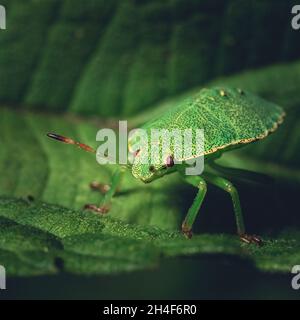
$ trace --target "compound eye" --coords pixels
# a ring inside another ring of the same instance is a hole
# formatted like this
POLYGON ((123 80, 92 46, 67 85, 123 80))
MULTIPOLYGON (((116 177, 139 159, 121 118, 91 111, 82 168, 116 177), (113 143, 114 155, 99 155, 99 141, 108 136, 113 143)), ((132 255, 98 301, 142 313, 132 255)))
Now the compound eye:
POLYGON ((167 157, 166 162, 166 167, 170 167, 174 166, 174 159, 172 155, 171 155, 167 157))
POLYGON ((155 170, 155 168, 152 164, 149 168, 149 171, 153 173, 155 170))

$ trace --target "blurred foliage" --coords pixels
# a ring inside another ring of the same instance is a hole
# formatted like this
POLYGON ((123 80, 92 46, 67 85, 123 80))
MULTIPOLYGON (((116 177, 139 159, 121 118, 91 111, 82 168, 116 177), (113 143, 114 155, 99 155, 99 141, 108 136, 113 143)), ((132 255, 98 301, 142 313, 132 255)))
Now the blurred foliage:
POLYGON ((25 108, 76 112, 82 114, 94 114, 104 116, 135 115, 137 111, 151 107, 155 102, 197 85, 203 84, 214 77, 277 62, 300 58, 299 43, 299 34, 290 27, 290 12, 293 1, 252 0, 247 2, 240 0, 198 0, 136 1, 132 0, 118 1, 91 0, 81 1, 61 0, 10 0, 3 3, 7 5, 9 28, 0 34, 0 101, 7 103, 21 105, 25 108))

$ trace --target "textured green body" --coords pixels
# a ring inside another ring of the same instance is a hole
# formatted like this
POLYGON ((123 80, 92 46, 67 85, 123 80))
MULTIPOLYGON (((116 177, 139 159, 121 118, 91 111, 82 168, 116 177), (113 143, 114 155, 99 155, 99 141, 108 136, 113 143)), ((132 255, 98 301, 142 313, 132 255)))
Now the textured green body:
MULTIPOLYGON (((204 129, 205 140, 204 149, 204 154, 208 154, 227 147, 241 143, 246 143, 263 138, 270 132, 275 130, 283 118, 284 112, 282 108, 276 105, 248 92, 237 89, 221 88, 215 88, 211 89, 203 89, 195 96, 183 102, 169 110, 160 117, 145 124, 142 128, 149 129, 183 129, 187 128, 196 129, 204 129)), ((192 155, 198 156, 196 153, 192 155)))
MULTIPOLYGON (((209 155, 215 153, 220 150, 225 151, 251 142, 266 137, 269 133, 274 131, 283 120, 285 114, 283 109, 279 106, 273 103, 267 101, 249 92, 238 89, 215 87, 217 88, 203 89, 196 95, 179 103, 157 118, 146 123, 142 128, 147 130, 149 142, 148 147, 150 151, 151 146, 150 137, 151 133, 151 129, 166 129, 170 130, 177 129, 193 129, 193 137, 197 129, 204 129, 204 150, 201 155, 197 152, 195 143, 192 147, 192 158, 209 155)), ((148 166, 139 164, 137 160, 133 165, 132 172, 134 176, 143 180, 151 180, 148 166)), ((169 172, 168 170, 160 170, 160 166, 156 166, 156 173, 157 177, 169 172)), ((133 136, 129 142, 129 146, 135 143, 135 136, 133 136)), ((170 154, 174 153, 174 145, 171 146, 170 154)), ((189 160, 183 157, 180 161, 189 160)), ((143 150, 139 152, 142 154, 143 150)))

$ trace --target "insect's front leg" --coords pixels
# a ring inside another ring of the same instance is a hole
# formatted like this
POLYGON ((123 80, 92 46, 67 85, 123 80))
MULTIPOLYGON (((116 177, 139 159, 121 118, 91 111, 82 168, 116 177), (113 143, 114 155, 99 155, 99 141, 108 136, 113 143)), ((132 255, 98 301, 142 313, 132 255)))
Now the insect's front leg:
POLYGON ((183 176, 184 180, 188 183, 199 189, 197 194, 194 200, 192 205, 189 210, 182 224, 182 231, 184 235, 188 238, 192 238, 192 227, 199 211, 206 194, 207 188, 205 180, 202 177, 198 176, 183 176))
POLYGON ((110 189, 110 185, 108 184, 101 183, 96 181, 94 181, 89 184, 91 185, 89 185, 92 190, 98 191, 102 194, 106 194, 109 190, 110 189))
POLYGON ((111 181, 111 183, 107 189, 107 190, 102 201, 101 202, 99 207, 93 204, 87 204, 83 207, 86 209, 92 210, 98 213, 99 213, 103 214, 108 212, 110 208, 111 204, 111 201, 119 186, 123 175, 124 171, 122 168, 118 168, 113 175, 111 181))

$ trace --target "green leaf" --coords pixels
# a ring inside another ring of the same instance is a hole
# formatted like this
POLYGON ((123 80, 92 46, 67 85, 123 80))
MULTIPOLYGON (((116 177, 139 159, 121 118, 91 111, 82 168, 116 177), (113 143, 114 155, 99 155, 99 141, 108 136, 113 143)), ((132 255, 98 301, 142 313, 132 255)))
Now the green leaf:
POLYGON ((125 115, 134 115, 138 111, 151 108, 153 104, 165 98, 206 82, 218 76, 275 63, 299 59, 299 32, 295 32, 290 25, 290 16, 291 4, 287 1, 275 1, 268 0, 243 3, 239 0, 165 0, 139 1, 125 0, 121 1, 89 0, 81 1, 59 0, 2 0, 1 3, 7 7, 7 20, 10 26, 0 36, 0 102, 22 105, 25 109, 71 111, 81 114, 108 116, 125 115))
POLYGON ((9 22, 8 32, 1 33, 0 44, 1 48, 0 55, 0 67, 1 71, 0 82, 0 97, 1 101, 8 101, 11 103, 18 103, 22 101, 23 95, 32 76, 32 70, 39 56, 41 48, 44 44, 47 32, 51 19, 57 8, 58 1, 54 0, 36 1, 24 1, 14 0, 8 2, 8 9, 7 18, 9 22))
POLYGON ((100 216, 90 212, 77 211, 57 206, 38 202, 34 203, 25 200, 0 197, 0 221, 1 225, 0 238, 0 258, 1 264, 5 265, 9 275, 27 275, 50 274, 63 271, 84 274, 97 274, 123 272, 155 267, 163 258, 186 255, 221 253, 231 255, 238 255, 245 259, 251 259, 261 270, 276 271, 289 271, 291 265, 296 264, 299 258, 300 232, 289 232, 283 235, 281 239, 267 240, 263 248, 241 245, 235 236, 221 234, 217 235, 202 234, 194 236, 192 240, 187 240, 177 232, 170 232, 147 226, 139 226, 125 223, 107 216, 100 216))

